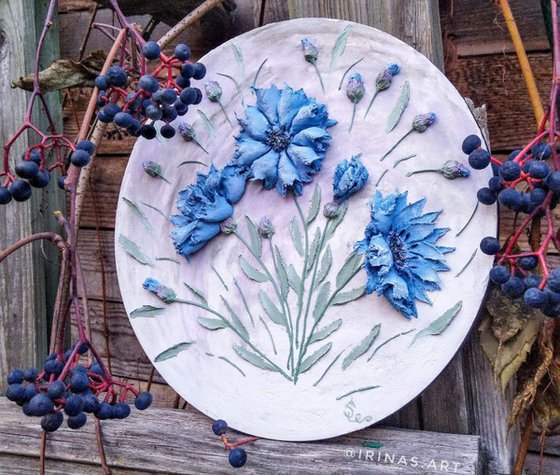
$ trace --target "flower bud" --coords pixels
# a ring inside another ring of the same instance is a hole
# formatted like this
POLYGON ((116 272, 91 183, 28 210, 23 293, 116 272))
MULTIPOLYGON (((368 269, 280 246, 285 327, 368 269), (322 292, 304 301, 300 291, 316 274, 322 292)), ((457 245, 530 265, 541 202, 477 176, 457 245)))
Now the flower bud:
POLYGON ((222 93, 222 89, 217 81, 213 80, 207 80, 204 85, 206 94, 208 98, 211 102, 217 102, 220 100, 222 93))
POLYGON ((305 60, 312 64, 316 62, 318 57, 318 52, 317 48, 307 39, 305 38, 301 40, 301 43, 303 50, 305 60))
POLYGON ((178 126, 178 130, 180 135, 184 140, 188 142, 192 141, 196 139, 196 133, 193 127, 189 124, 185 122, 180 122, 178 126))
POLYGON ((359 159, 360 154, 351 158, 350 163, 346 160, 341 161, 337 166, 334 172, 333 183, 333 196, 336 201, 341 203, 345 201, 353 194, 360 190, 366 183, 369 177, 369 174, 366 168, 359 159))
POLYGON ((440 170, 440 172, 444 177, 448 179, 463 178, 468 178, 470 175, 470 170, 466 166, 459 162, 454 160, 449 160, 444 163, 440 170))
POLYGON ((346 92, 347 96, 352 102, 356 103, 360 101, 363 97, 365 92, 365 87, 361 75, 358 73, 354 73, 350 76, 346 86, 346 92))
POLYGON ((220 228, 222 233, 226 235, 232 234, 237 228, 237 224, 234 218, 230 216, 230 217, 220 223, 220 228))
POLYGON ((144 161, 142 164, 145 171, 149 176, 154 177, 158 177, 162 175, 162 170, 160 165, 152 161, 144 161))
POLYGON ((340 210, 340 204, 335 200, 334 199, 333 201, 326 203, 323 208, 323 215, 328 219, 334 219, 339 216, 340 210))
POLYGON ((143 284, 143 288, 153 293, 165 303, 169 304, 175 302, 177 297, 173 289, 165 286, 160 283, 155 279, 151 278, 147 278, 143 284))
POLYGON ((418 115, 413 119, 412 127, 416 132, 422 133, 430 126, 435 122, 436 118, 436 114, 432 112, 418 115))
POLYGON ((257 228, 260 235, 263 239, 270 239, 273 235, 275 233, 275 229, 274 226, 268 217, 264 216, 263 216, 260 221, 257 228))
POLYGON ((376 79, 376 91, 382 91, 387 89, 391 86, 392 78, 400 72, 400 67, 396 64, 389 64, 384 71, 379 74, 376 79))

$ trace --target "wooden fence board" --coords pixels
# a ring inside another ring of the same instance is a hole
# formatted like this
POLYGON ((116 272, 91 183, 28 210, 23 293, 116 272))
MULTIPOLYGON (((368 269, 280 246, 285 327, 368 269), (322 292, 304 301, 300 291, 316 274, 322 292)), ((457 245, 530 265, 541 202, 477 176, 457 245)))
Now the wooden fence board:
MULTIPOLYGON (((473 475, 481 473, 479 455, 479 436, 443 434, 384 428, 369 428, 348 435, 320 442, 291 443, 261 439, 247 447, 249 458, 243 473, 305 474, 310 473, 375 473, 379 475, 405 474, 410 475, 441 472, 442 462, 448 471, 457 467, 452 473, 473 475), (375 441, 383 444, 382 449, 367 449, 360 444, 364 441, 375 441)), ((219 438, 210 431, 211 420, 192 409, 182 411, 151 408, 141 414, 134 410, 128 419, 102 422, 107 459, 110 467, 135 472, 190 474, 206 473, 219 474, 237 473, 229 465, 219 438)), ((3 399, 0 402, 0 456, 5 459, 28 460, 37 457, 40 433, 37 419, 25 417, 13 403, 3 399)), ((69 473, 81 473, 97 463, 93 425, 91 420, 79 433, 63 428, 49 436, 47 447, 47 471, 52 460, 56 460, 60 472, 61 462, 65 463, 69 473)), ((240 440, 240 435, 232 431, 231 440, 240 440)))

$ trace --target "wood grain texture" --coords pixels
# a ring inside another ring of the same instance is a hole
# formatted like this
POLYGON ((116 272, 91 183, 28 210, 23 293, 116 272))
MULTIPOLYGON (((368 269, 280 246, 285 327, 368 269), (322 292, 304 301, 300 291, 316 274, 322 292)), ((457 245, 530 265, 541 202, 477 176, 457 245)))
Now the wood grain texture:
MULTIPOLYGON (((262 16, 262 25, 279 21, 289 20, 289 3, 285 0, 256 0, 253 2, 253 8, 254 22, 255 26, 258 26, 262 16), (264 11, 261 11, 264 5, 264 11)), ((248 3, 242 1, 241 4, 248 3)))
MULTIPOLYGON (((457 466, 456 474, 481 474, 479 459, 479 437, 383 428, 369 428, 352 434, 324 441, 305 443, 288 443, 262 439, 248 446, 249 459, 243 472, 252 473, 305 474, 310 473, 375 473, 381 475, 404 474, 411 475, 439 472, 431 469, 431 462, 438 470, 446 461, 448 469, 457 466), (361 446, 361 441, 374 441, 383 443, 382 449, 367 449, 361 446), (416 457, 417 466, 413 466, 412 457, 416 457), (378 452, 381 461, 377 462, 378 452), (370 460, 365 459, 367 453, 370 460)), ((168 410, 151 408, 140 415, 135 409, 127 420, 102 422, 108 465, 118 473, 165 473, 186 474, 204 473, 221 474, 234 473, 228 462, 220 440, 210 430, 211 420, 194 410, 168 410)), ((13 407, 13 403, 2 398, 0 402, 0 459, 1 467, 15 466, 14 460, 27 461, 27 468, 36 466, 40 432, 37 419, 27 417, 13 407)), ((54 463, 54 473, 93 473, 92 468, 98 464, 92 422, 88 423, 79 433, 63 428, 49 436, 47 447, 47 472, 54 463)), ((242 436, 232 430, 231 441, 239 440, 242 436)))
MULTIPOLYGON (((47 312, 52 306, 52 287, 49 286, 51 301, 47 306, 46 274, 56 282, 56 251, 47 250, 53 260, 53 265, 47 264, 41 252, 40 244, 33 244, 18 251, 0 265, 0 294, 4 297, 0 301, 0 392, 4 387, 6 374, 11 368, 33 366, 47 351, 47 312)), ((0 111, 0 143, 4 144, 21 125, 27 106, 27 93, 10 87, 12 79, 28 73, 33 69, 36 42, 42 26, 41 19, 46 11, 48 1, 26 2, 7 0, 0 3, 0 94, 3 106, 0 111)), ((0 250, 5 248, 25 236, 54 227, 53 211, 61 206, 58 194, 52 187, 49 191, 35 192, 30 200, 24 203, 12 203, 8 206, 3 206, 0 212, 0 250)), ((47 62, 58 56, 57 35, 57 23, 55 17, 52 29, 46 40, 43 61, 47 62)), ((36 137, 24 134, 12 149, 11 167, 36 137)), ((56 121, 60 120, 60 106, 55 98, 48 97, 56 121)), ((45 124, 38 120, 37 125, 42 128, 45 124)))
MULTIPOLYGON (((441 0, 439 4, 444 38, 451 42, 457 56, 477 56, 481 55, 510 53, 514 51, 512 43, 501 11, 497 3, 484 0, 469 0, 453 1, 441 0)), ((510 0, 509 3, 526 50, 532 52, 550 49, 539 2, 532 0, 510 0)))

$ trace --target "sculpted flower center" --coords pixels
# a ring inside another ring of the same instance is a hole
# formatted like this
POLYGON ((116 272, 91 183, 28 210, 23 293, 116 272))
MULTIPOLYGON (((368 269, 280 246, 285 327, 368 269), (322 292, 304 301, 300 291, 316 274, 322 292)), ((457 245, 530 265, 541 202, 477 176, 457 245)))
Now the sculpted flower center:
POLYGON ((267 137, 265 143, 273 148, 273 150, 277 152, 281 152, 285 150, 291 143, 292 137, 282 129, 270 129, 266 131, 267 137))
POLYGON ((399 270, 406 266, 406 260, 408 255, 405 242, 402 239, 397 233, 393 231, 389 234, 388 238, 388 242, 390 250, 392 254, 395 267, 399 270))

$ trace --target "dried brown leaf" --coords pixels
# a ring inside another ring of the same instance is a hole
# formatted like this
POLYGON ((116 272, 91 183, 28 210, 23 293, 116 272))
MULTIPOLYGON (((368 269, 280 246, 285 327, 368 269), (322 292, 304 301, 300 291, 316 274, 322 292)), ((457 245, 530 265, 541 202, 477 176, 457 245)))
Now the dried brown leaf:
MULTIPOLYGON (((46 69, 39 73, 39 79, 40 87, 43 92, 47 92, 59 90, 71 87, 92 87, 96 76, 100 73, 106 58, 106 54, 103 50, 98 50, 93 52, 86 58, 79 62, 67 59, 58 60, 54 62, 46 69)), ((29 75, 13 81, 12 88, 20 88, 29 91, 33 91, 33 75, 29 75)))

